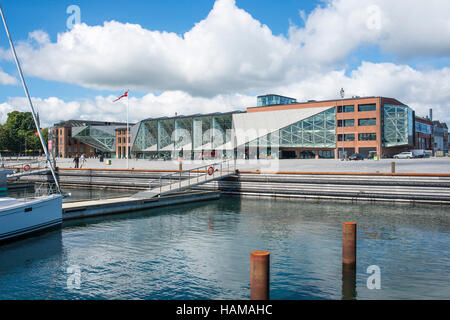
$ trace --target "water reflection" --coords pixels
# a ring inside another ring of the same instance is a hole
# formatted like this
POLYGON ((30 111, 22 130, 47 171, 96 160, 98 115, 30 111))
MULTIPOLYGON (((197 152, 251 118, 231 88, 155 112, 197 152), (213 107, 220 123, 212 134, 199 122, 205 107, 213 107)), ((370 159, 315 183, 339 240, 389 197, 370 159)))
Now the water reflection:
POLYGON ((343 265, 342 268, 342 300, 355 300, 357 296, 356 287, 356 268, 354 268, 343 265))
MULTIPOLYGON (((450 290, 447 285, 450 257, 446 254, 450 240, 450 213, 447 207, 335 202, 257 200, 234 198, 224 198, 215 201, 155 209, 139 212, 67 222, 50 255, 41 247, 35 248, 33 258, 20 257, 21 249, 26 253, 28 242, 18 242, 15 250, 0 248, 0 263, 4 264, 0 272, 1 291, 0 298, 18 297, 22 298, 101 299, 249 299, 250 252, 256 250, 271 251, 271 299, 410 299, 436 298, 445 299, 450 298, 450 290), (353 273, 342 269, 342 221, 354 221, 358 223, 357 268, 353 273), (368 290, 366 286, 367 275, 365 271, 369 265, 379 265, 382 270, 382 290, 368 290), (68 291, 65 286, 67 275, 65 269, 71 265, 79 266, 82 273, 81 290, 68 291)), ((33 240, 42 245, 41 236, 33 240)))

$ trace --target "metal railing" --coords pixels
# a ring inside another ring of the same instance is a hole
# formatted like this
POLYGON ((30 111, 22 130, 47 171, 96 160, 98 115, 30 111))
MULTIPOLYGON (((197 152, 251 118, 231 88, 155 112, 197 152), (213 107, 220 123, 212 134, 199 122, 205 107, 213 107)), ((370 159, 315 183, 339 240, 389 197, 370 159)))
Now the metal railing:
MULTIPOLYGON (((221 162, 209 164, 203 166, 188 170, 181 171, 173 173, 159 177, 159 191, 161 195, 163 186, 169 186, 168 192, 178 189, 182 189, 182 181, 189 181, 194 178, 193 183, 183 187, 187 187, 218 178, 224 176, 224 173, 228 173, 231 174, 235 172, 236 168, 236 160, 232 159, 221 162), (163 184, 163 180, 168 182, 167 184, 163 184)), ((158 186, 156 186, 150 182, 149 185, 149 189, 154 189, 158 188, 158 186)))

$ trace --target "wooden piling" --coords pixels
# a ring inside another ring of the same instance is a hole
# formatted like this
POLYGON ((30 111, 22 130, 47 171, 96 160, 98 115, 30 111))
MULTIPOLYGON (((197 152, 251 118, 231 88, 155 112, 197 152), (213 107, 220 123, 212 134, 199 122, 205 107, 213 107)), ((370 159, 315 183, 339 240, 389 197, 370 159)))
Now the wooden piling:
POLYGON ((269 300, 270 282, 270 253, 265 251, 251 251, 250 280, 250 300, 269 300))
POLYGON ((344 222, 343 225, 342 253, 342 262, 344 266, 348 267, 352 267, 356 268, 356 231, 357 227, 356 223, 352 222, 344 222))

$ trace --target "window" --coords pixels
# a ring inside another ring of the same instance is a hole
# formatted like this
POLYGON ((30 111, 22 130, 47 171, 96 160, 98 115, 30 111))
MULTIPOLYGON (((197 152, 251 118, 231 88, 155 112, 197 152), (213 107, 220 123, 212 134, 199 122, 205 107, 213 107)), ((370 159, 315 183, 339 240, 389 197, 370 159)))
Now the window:
POLYGON ((358 110, 359 112, 368 111, 376 111, 376 104, 368 104, 364 105, 360 105, 358 106, 358 110))
POLYGON ((319 150, 318 153, 320 159, 334 159, 334 151, 332 150, 319 150))
POLYGON ((360 142, 361 141, 376 141, 376 133, 360 133, 358 138, 360 142))
POLYGON ((358 121, 358 125, 361 126, 372 126, 376 125, 376 118, 372 118, 368 119, 359 119, 358 121))
MULTIPOLYGON (((344 120, 344 127, 353 127, 355 124, 355 120, 353 119, 346 119, 348 120, 344 120)), ((342 120, 338 120, 338 127, 342 127, 342 120)))
MULTIPOLYGON (((347 105, 345 106, 344 107, 344 113, 354 112, 355 108, 354 109, 354 105, 347 105)), ((336 112, 341 113, 342 113, 342 106, 338 106, 338 111, 336 112)))
MULTIPOLYGON (((355 134, 345 134, 344 136, 344 140, 347 141, 355 141, 355 134)), ((338 141, 342 141, 342 134, 339 134, 338 137, 338 141)))
POLYGON ((121 141, 121 137, 118 137, 118 142, 120 145, 121 141))

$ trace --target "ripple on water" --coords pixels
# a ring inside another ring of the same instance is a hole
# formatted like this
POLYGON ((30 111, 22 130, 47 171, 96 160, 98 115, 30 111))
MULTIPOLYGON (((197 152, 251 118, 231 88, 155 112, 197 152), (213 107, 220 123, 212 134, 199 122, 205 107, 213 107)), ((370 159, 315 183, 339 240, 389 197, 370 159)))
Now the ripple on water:
POLYGON ((447 249, 450 238, 449 210, 441 207, 315 202, 295 202, 225 198, 218 201, 188 205, 83 221, 66 225, 62 231, 49 233, 0 247, 0 299, 249 299, 250 252, 254 250, 267 250, 271 252, 271 298, 276 299, 340 299, 342 294, 341 253, 342 221, 354 221, 358 222, 358 266, 356 290, 358 299, 449 299, 448 279, 450 260, 447 249), (379 265, 382 271, 382 290, 368 290, 365 285, 367 279, 366 268, 372 264, 379 265), (67 267, 76 265, 81 269, 81 289, 67 289, 67 267))

